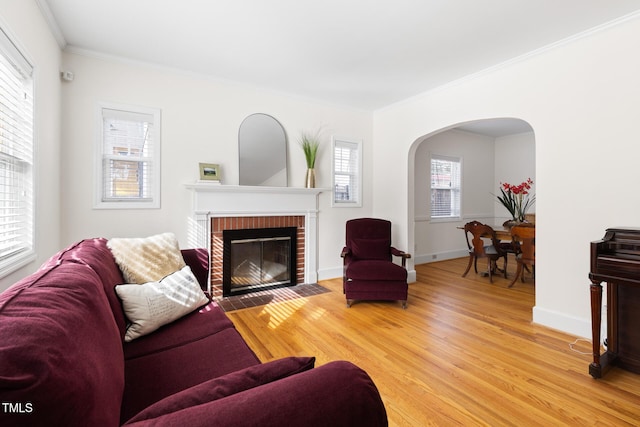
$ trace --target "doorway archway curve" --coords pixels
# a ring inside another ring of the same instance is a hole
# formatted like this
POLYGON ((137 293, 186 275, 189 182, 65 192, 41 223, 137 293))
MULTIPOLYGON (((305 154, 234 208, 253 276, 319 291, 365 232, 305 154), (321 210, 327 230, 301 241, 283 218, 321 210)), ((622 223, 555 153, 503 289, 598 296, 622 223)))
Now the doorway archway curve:
POLYGON ((513 118, 494 118, 492 119, 486 119, 476 120, 458 124, 452 127, 453 129, 457 129, 488 136, 495 138, 517 134, 531 132, 534 130, 529 123, 521 119, 513 118))

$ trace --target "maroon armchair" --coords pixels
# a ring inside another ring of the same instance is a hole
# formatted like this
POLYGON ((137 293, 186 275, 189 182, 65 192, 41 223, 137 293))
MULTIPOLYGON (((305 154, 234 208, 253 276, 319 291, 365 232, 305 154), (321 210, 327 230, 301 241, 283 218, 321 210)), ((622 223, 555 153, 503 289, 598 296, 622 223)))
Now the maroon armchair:
POLYGON ((408 290, 406 260, 412 256, 391 246, 391 222, 382 219, 366 218, 347 220, 346 227, 346 245, 343 249, 341 255, 343 259, 343 290, 346 296, 347 306, 351 307, 354 300, 397 300, 402 301, 402 306, 406 309, 408 290), (395 264, 392 260, 393 256, 401 257, 402 265, 395 264))

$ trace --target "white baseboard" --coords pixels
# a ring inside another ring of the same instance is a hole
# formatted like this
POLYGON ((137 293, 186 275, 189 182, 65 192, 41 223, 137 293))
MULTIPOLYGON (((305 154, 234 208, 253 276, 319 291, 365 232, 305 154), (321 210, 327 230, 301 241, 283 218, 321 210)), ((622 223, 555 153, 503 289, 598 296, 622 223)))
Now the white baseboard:
POLYGON ((550 310, 536 306, 533 306, 533 322, 541 325, 581 337, 591 338, 591 320, 587 319, 570 316, 559 312, 550 310))
POLYGON ((416 265, 434 262, 451 259, 459 258, 464 257, 468 257, 468 251, 464 249, 452 251, 436 253, 426 254, 417 255, 414 257, 416 265))
POLYGON ((338 267, 337 267, 319 270, 318 273, 318 279, 321 280, 326 280, 336 278, 342 278, 343 274, 343 267, 342 266, 338 267))
POLYGON ((413 270, 409 270, 408 273, 407 282, 409 283, 413 283, 417 281, 417 276, 416 271, 414 268, 413 270))

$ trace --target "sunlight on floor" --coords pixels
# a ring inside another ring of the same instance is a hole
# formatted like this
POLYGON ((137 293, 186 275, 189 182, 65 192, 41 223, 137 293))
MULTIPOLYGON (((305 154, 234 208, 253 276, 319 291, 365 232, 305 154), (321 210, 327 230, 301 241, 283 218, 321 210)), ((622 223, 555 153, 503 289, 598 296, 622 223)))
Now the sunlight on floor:
MULTIPOLYGON (((300 298, 298 299, 285 302, 287 303, 277 304, 271 304, 264 306, 263 313, 269 316, 269 323, 266 325, 271 329, 275 329, 277 328, 290 317, 305 306, 307 302, 307 298, 300 298)), ((304 316, 314 320, 316 320, 322 317, 326 311, 322 308, 318 308, 310 313, 308 313, 304 316)))

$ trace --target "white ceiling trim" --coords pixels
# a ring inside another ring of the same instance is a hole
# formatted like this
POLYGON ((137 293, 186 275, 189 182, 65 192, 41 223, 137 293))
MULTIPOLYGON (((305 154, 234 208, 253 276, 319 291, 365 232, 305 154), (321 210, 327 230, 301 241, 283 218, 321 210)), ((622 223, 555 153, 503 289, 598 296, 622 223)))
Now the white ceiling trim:
POLYGON ((46 0, 35 0, 40 9, 42 14, 46 21, 56 41, 61 49, 65 49, 67 43, 65 38, 46 0))

